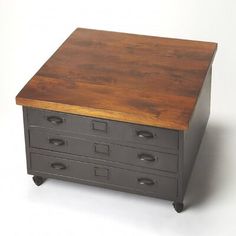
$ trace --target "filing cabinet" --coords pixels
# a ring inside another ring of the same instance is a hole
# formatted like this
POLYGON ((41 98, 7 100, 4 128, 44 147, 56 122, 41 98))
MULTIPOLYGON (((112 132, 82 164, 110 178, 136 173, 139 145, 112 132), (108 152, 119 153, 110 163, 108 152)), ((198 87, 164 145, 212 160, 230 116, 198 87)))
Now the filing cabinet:
POLYGON ((178 212, 182 212, 184 196, 187 186, 208 120, 210 112, 210 103, 212 64, 217 47, 216 43, 164 38, 78 28, 71 35, 25 86, 16 97, 17 104, 23 106, 27 167, 28 174, 33 175, 33 179, 36 185, 40 186, 47 178, 53 178, 149 196, 173 201, 174 208, 178 212))

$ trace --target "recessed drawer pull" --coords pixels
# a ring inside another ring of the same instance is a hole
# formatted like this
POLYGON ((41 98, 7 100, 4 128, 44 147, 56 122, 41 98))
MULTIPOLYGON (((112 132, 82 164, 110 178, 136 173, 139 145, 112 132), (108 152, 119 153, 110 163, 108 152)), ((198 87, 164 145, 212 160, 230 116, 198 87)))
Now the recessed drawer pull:
POLYGON ((136 133, 138 137, 143 138, 149 139, 154 138, 154 137, 153 133, 152 133, 148 131, 137 131, 136 133))
POLYGON ((150 162, 154 162, 156 159, 153 155, 149 154, 141 153, 143 154, 138 154, 138 158, 142 161, 150 162))
POLYGON ((49 143, 55 146, 61 146, 65 144, 65 141, 60 139, 56 139, 52 138, 53 139, 49 139, 49 143))
POLYGON ((48 116, 47 119, 49 122, 55 125, 59 125, 59 124, 63 123, 63 119, 57 116, 48 116))
POLYGON ((138 184, 145 185, 150 185, 148 186, 154 185, 154 181, 152 179, 146 178, 139 178, 136 180, 140 183, 138 184))
POLYGON ((62 170, 66 169, 66 166, 64 164, 60 163, 52 163, 51 166, 52 168, 58 170, 62 170))

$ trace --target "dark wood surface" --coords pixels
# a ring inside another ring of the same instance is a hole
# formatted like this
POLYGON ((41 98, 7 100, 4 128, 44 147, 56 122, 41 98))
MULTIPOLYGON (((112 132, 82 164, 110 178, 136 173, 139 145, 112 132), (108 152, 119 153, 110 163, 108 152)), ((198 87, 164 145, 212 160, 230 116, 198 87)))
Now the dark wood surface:
POLYGON ((95 117, 161 127, 182 130, 187 129, 193 113, 197 99, 208 71, 212 63, 217 47, 214 43, 146 36, 77 28, 72 34, 26 85, 16 97, 17 104, 25 106, 52 110, 95 117))

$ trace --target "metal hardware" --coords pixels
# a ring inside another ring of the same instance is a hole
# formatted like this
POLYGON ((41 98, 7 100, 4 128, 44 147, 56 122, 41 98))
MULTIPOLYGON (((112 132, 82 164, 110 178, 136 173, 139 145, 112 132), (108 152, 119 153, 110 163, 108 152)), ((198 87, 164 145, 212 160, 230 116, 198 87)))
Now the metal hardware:
POLYGON ((148 185, 149 186, 154 185, 154 181, 152 179, 146 178, 139 178, 136 180, 140 183, 138 184, 144 185, 148 185))
POLYGON ((62 170, 66 169, 66 166, 64 164, 60 163, 53 163, 52 162, 51 167, 57 170, 62 170))
POLYGON ((148 131, 144 131, 140 130, 142 131, 136 131, 137 136, 141 138, 144 138, 149 139, 154 138, 154 137, 153 133, 152 133, 148 131))
POLYGON ((140 153, 142 154, 138 154, 138 158, 142 161, 150 162, 154 162, 156 159, 157 158, 150 154, 140 153))
POLYGON ((65 141, 61 139, 57 139, 51 138, 49 139, 49 143, 54 145, 55 146, 60 146, 65 145, 65 141))
POLYGON ((63 119, 61 117, 55 116, 48 116, 47 118, 47 122, 48 121, 53 124, 55 125, 59 125, 59 124, 63 123, 63 119))

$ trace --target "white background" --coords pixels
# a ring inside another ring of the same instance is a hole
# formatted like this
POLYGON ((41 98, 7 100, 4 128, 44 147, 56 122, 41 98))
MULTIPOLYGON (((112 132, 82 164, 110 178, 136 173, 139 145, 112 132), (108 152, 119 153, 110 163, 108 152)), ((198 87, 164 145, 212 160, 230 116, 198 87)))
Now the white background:
POLYGON ((100 0, 66 1, 0 0, 0 148, 0 235, 31 235, 35 236, 54 235, 115 235, 156 235, 202 235, 236 235, 236 173, 235 169, 236 161, 236 119, 235 98, 236 72, 235 68, 236 44, 236 0, 184 0, 108 1, 100 0), (218 49, 213 68, 212 99, 211 115, 185 199, 186 210, 179 215, 173 210, 171 203, 167 201, 107 190, 66 182, 50 180, 40 187, 36 187, 26 172, 22 114, 21 107, 15 105, 15 96, 23 86, 76 27, 83 27, 178 38, 194 39, 218 42, 218 49))

